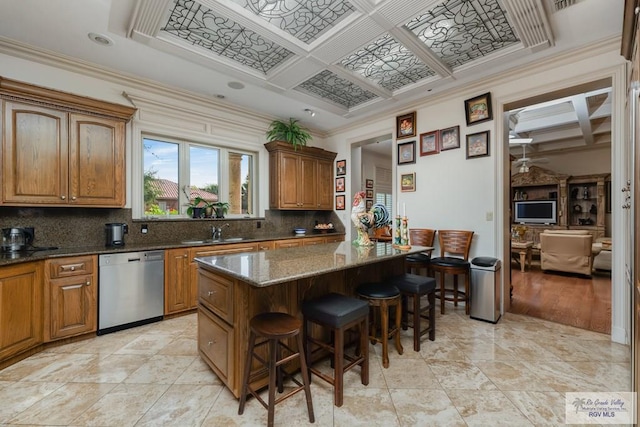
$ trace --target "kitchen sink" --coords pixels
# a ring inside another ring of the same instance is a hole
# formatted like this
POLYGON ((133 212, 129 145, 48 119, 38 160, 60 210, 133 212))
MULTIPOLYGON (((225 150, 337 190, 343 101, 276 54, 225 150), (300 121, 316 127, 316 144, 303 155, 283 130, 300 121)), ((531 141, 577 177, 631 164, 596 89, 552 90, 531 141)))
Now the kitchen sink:
POLYGON ((218 243, 233 242, 237 242, 245 240, 245 238, 241 237, 235 237, 231 238, 226 238, 211 240, 213 239, 201 240, 187 240, 181 241, 182 244, 191 245, 201 244, 218 243))

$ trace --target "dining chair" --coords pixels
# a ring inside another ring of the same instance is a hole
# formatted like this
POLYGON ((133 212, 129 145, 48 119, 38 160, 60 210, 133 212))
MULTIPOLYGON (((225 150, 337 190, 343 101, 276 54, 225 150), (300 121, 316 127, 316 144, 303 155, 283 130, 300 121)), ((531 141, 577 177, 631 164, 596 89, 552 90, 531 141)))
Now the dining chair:
POLYGON ((441 314, 445 314, 445 301, 453 301, 456 308, 460 300, 465 303, 465 313, 468 315, 470 311, 470 264, 468 258, 474 232, 465 230, 437 230, 439 240, 440 252, 440 257, 431 258, 429 266, 429 270, 434 276, 437 272, 440 276, 440 288, 436 295, 440 300, 441 314), (453 289, 445 289, 445 277, 447 273, 453 275, 453 289), (458 291, 458 275, 465 275, 465 280, 464 291, 458 291), (447 293, 452 294, 452 296, 447 296, 447 293))

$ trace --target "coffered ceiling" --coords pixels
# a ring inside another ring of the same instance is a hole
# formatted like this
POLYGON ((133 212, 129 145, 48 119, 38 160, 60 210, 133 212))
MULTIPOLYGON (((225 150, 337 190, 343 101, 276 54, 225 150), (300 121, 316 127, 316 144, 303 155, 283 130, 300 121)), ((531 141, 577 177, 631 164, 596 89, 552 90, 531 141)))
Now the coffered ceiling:
MULTIPOLYGON (((194 92, 220 103, 238 105, 269 117, 297 118, 316 131, 330 132, 358 119, 402 112, 423 98, 474 83, 508 69, 525 66, 547 57, 594 42, 619 37, 621 30, 623 0, 211 0, 0 0, 0 52, 22 55, 29 49, 44 56, 53 55, 194 92), (86 36, 90 33, 98 34, 92 39, 108 43, 99 47, 86 36)), ((529 111, 519 111, 520 127, 529 111)), ((533 130, 517 130, 524 134, 533 130)))

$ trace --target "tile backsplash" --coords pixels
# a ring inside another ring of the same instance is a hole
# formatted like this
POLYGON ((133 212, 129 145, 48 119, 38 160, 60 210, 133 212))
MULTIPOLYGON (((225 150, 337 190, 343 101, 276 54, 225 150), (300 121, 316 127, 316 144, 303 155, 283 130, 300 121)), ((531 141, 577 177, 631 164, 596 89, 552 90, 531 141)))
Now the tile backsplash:
POLYGON ((0 228, 19 227, 35 227, 34 246, 57 246, 62 248, 73 247, 100 246, 105 244, 105 223, 127 223, 130 231, 125 237, 125 244, 152 244, 173 243, 185 240, 210 238, 212 226, 219 227, 228 223, 223 229, 223 236, 228 237, 265 237, 294 235, 293 228, 302 227, 311 230, 316 223, 333 223, 337 231, 344 232, 345 228, 334 211, 289 211, 267 210, 264 217, 257 218, 185 219, 161 220, 156 219, 132 220, 131 209, 82 208, 34 208, 0 207, 0 228), (144 224, 149 228, 145 235, 141 231, 144 224))

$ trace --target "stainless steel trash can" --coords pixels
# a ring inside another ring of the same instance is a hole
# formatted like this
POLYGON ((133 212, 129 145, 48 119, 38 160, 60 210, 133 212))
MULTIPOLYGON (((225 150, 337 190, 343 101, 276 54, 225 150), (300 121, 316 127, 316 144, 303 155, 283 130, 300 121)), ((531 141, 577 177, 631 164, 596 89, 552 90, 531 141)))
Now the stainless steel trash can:
POLYGON ((500 275, 501 263, 499 259, 488 257, 476 257, 471 262, 471 276, 470 317, 474 319, 497 323, 500 318, 500 302, 501 297, 500 290, 500 275))

